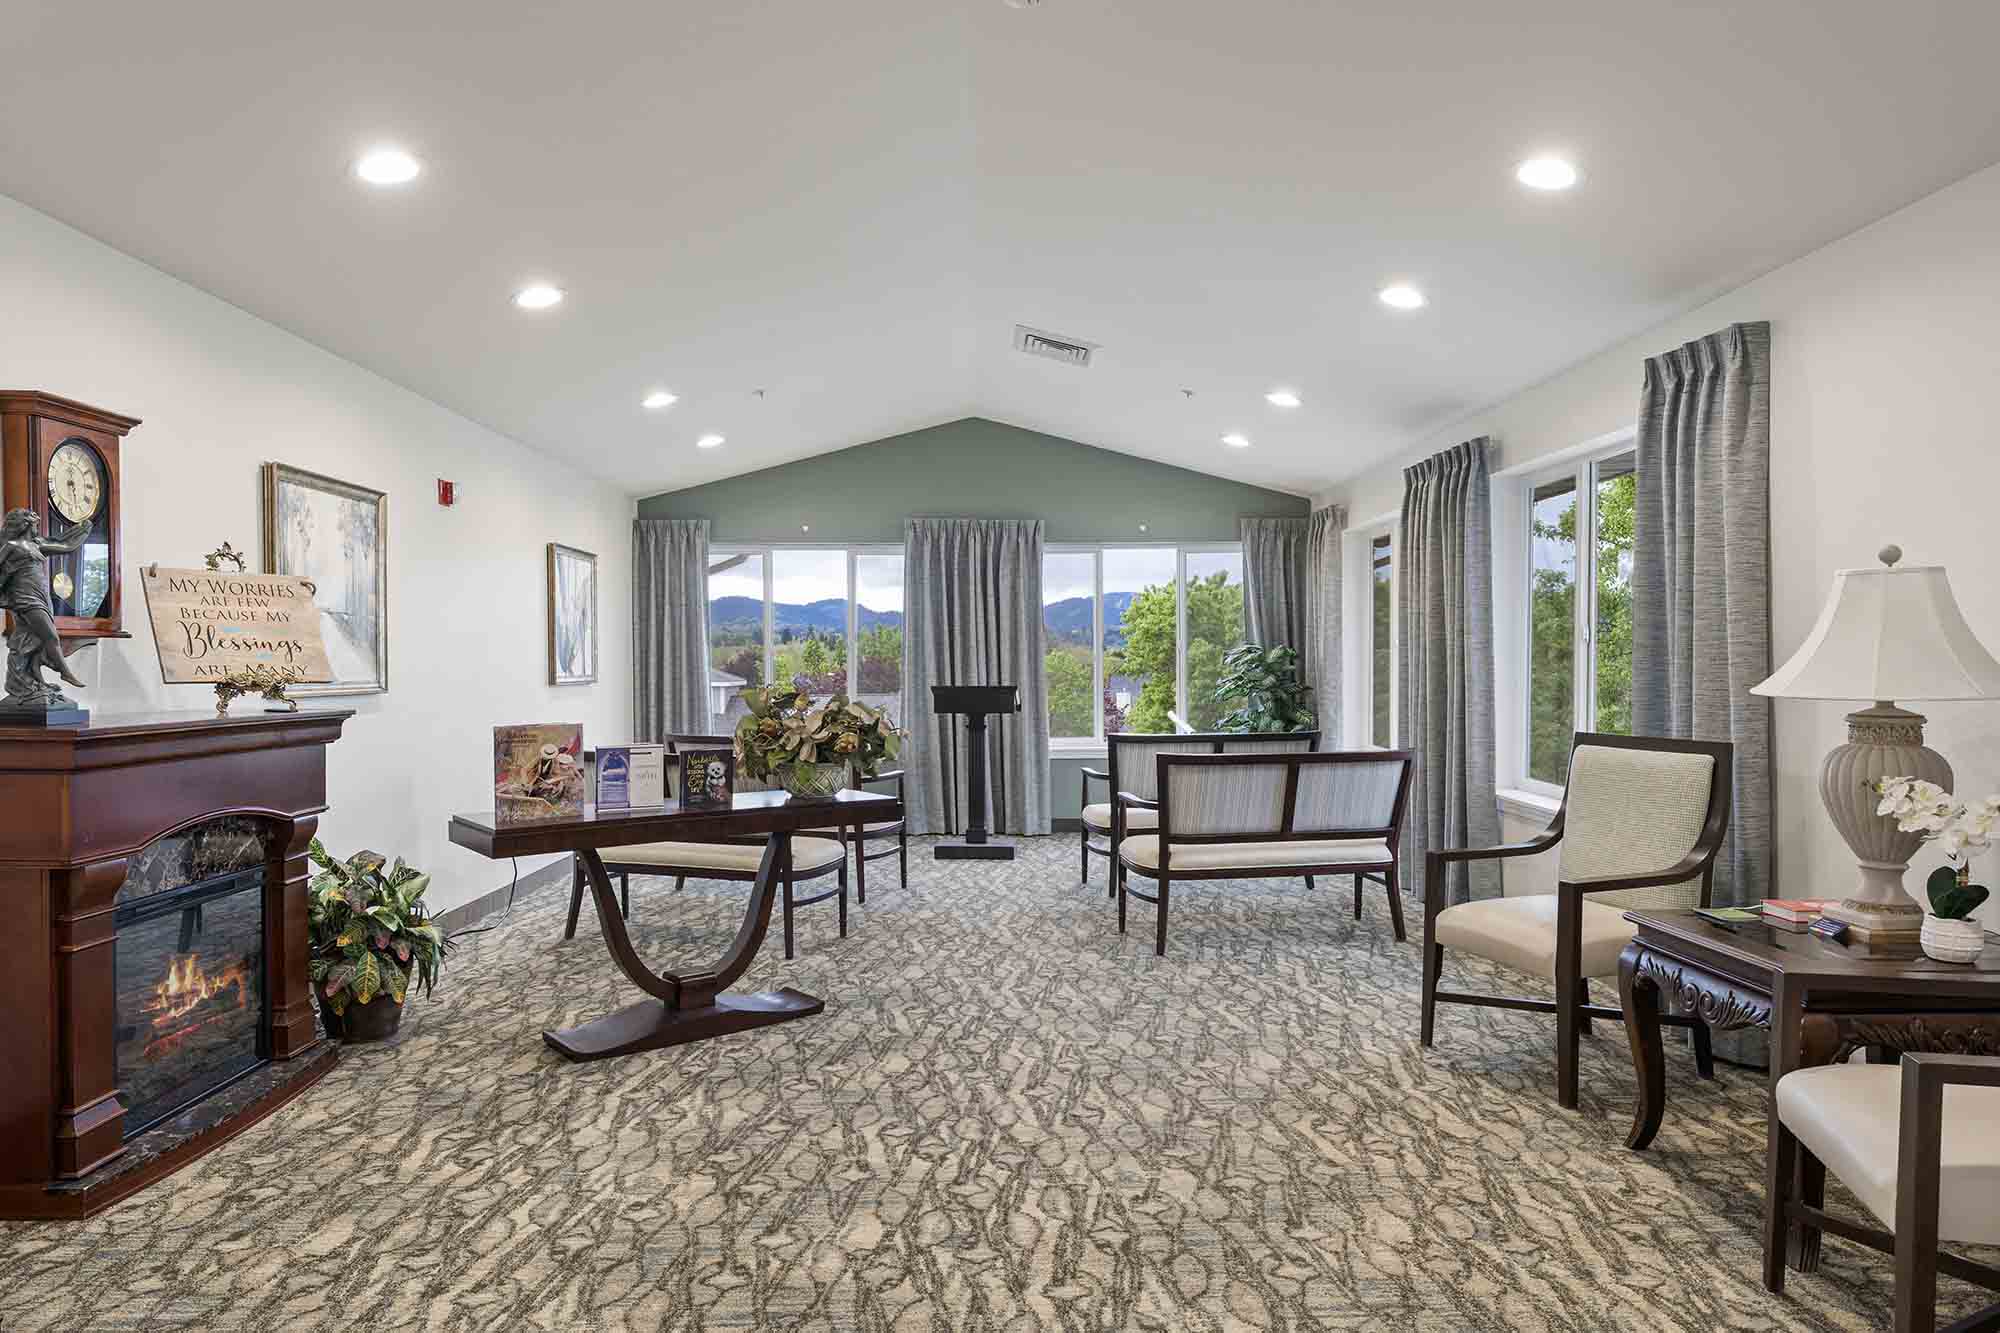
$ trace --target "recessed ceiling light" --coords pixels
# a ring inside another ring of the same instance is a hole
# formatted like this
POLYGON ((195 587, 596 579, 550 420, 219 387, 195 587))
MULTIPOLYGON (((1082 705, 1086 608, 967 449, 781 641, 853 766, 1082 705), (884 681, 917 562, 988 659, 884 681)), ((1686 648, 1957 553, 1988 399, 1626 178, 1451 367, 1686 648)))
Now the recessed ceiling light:
POLYGON ((1288 389, 1275 389, 1265 395, 1267 402, 1274 406, 1285 408, 1296 408, 1300 406, 1302 401, 1297 393, 1288 389))
POLYGON ((1567 189, 1575 185, 1580 175, 1572 163, 1558 157, 1537 157, 1522 162, 1517 167, 1516 178, 1522 184, 1538 190, 1555 191, 1567 189))
POLYGON ((652 410, 664 409, 677 401, 677 395, 664 390, 657 390, 648 394, 642 401, 642 407, 652 410))
POLYGON ((1571 162, 1559 157, 1546 156, 1528 159, 1517 165, 1516 178, 1522 184, 1535 189, 1547 191, 1560 191, 1574 186, 1579 178, 1579 172, 1571 162))
POLYGON ((560 304, 564 298, 563 290, 547 284, 533 284, 518 290, 513 299, 517 307, 527 310, 544 310, 560 304))
POLYGON ((369 151, 357 160, 354 170, 357 176, 367 183, 384 186, 402 184, 414 179, 422 170, 421 163, 411 154, 399 148, 381 147, 369 151))
POLYGON ((1401 284, 1384 287, 1378 294, 1381 302, 1393 308, 1404 310, 1413 310, 1423 307, 1426 303, 1426 299, 1422 292, 1412 286, 1401 284))
POLYGON ((1224 444, 1234 448, 1246 448, 1250 446, 1250 441, 1246 436, 1240 433, 1233 432, 1224 435, 1220 438, 1224 444))
POLYGON ((722 445, 725 441, 725 437, 720 434, 711 433, 702 435, 696 442, 696 447, 703 449, 711 449, 722 445))

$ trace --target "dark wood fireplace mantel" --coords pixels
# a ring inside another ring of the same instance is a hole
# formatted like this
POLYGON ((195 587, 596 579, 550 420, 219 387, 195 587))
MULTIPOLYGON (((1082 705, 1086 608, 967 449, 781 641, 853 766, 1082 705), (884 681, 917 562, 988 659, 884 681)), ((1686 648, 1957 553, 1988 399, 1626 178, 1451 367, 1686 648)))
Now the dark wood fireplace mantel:
POLYGON ((0 1218, 75 1217, 104 1207, 252 1124, 326 1071, 332 1051, 319 1041, 306 974, 306 850, 326 805, 325 752, 351 714, 349 709, 219 718, 212 713, 101 715, 79 728, 0 728, 0 910, 9 943, 0 979, 0 1218), (125 1150, 123 1112, 114 1083, 114 904, 132 855, 161 837, 225 816, 253 816, 270 828, 264 887, 264 949, 271 1057, 276 1064, 298 1061, 299 1078, 272 1080, 263 1096, 230 1099, 229 1113, 189 1131, 169 1149, 146 1153, 143 1169, 118 1169, 125 1150))

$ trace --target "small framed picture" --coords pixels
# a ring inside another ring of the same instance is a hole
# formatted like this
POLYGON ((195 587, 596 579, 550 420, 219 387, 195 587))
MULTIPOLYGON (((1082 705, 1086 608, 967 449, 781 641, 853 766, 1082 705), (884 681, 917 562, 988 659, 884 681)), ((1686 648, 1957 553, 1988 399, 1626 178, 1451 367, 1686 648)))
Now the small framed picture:
POLYGON ((579 685, 597 681, 597 608, 596 555, 557 543, 547 544, 547 610, 548 684, 553 685, 579 685))
POLYGON ((731 807, 733 799, 735 761, 731 749, 683 749, 679 754, 680 801, 682 809, 714 809, 731 807))

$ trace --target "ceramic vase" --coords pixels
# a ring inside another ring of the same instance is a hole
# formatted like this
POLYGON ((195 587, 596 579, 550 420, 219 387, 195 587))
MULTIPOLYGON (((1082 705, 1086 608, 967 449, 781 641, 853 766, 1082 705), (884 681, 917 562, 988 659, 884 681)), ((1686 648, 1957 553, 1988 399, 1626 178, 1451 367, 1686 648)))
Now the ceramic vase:
POLYGON ((1926 913, 1921 930, 1920 939, 1923 952, 1934 960, 1952 963, 1971 963, 1979 957, 1984 947, 1985 933, 1979 922, 1969 919, 1943 918, 1926 913))

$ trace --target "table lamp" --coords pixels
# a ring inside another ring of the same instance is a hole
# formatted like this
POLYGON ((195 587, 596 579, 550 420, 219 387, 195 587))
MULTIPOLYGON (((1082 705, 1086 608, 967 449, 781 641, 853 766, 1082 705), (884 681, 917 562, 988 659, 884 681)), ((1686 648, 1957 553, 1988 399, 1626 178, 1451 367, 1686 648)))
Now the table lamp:
POLYGON ((1899 831, 1893 818, 1876 814, 1879 797, 1872 786, 1880 777, 1913 776, 1951 789, 1953 772, 1943 757, 1923 744, 1924 716, 1899 707, 1894 701, 2000 698, 2000 666, 1970 631, 1952 594, 1942 566, 1897 567, 1903 552, 1892 544, 1878 553, 1883 567, 1839 570, 1816 625, 1793 657, 1750 692, 1780 698, 1875 701, 1872 706, 1847 714, 1848 741, 1825 756, 1819 790, 1830 818, 1860 862, 1858 887, 1824 915, 1847 925, 1855 938, 1867 943, 1916 943, 1924 911, 1903 888, 1903 875, 1922 838, 1899 831))

